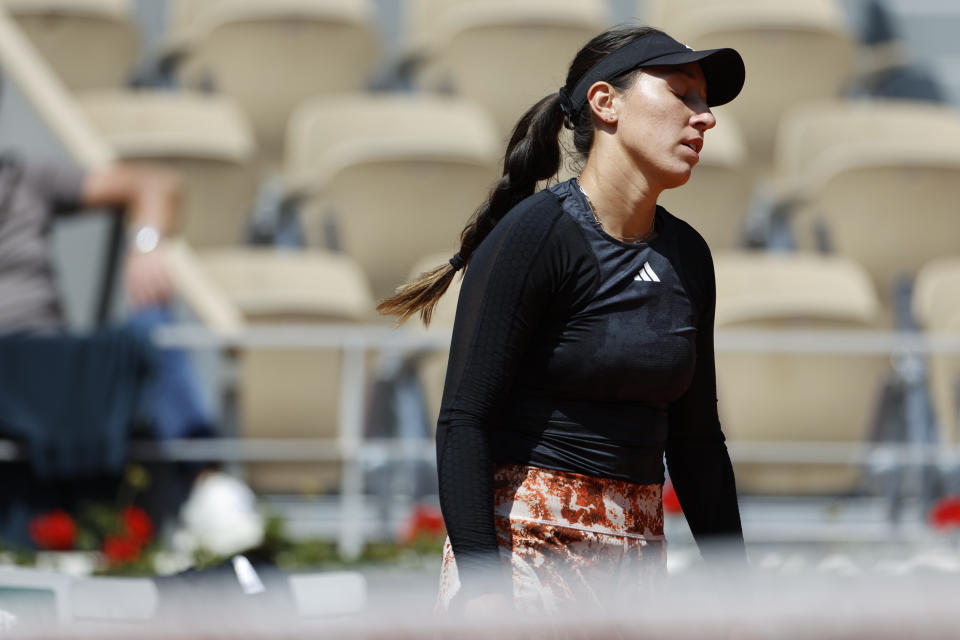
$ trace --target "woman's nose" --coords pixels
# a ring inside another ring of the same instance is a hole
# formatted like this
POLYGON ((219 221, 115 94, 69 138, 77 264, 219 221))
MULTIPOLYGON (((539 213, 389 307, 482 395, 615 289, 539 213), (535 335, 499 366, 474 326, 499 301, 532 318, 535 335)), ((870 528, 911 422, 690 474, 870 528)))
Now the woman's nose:
POLYGON ((693 115, 691 119, 691 124, 699 130, 704 131, 713 128, 716 124, 716 119, 713 113, 707 106, 703 110, 693 115))

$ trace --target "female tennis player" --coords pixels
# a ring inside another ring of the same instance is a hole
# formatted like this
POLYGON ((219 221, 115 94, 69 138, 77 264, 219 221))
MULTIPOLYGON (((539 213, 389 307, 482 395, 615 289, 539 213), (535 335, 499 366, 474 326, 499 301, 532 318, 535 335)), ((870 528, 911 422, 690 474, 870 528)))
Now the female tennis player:
POLYGON ((741 56, 732 49, 693 50, 660 31, 647 27, 619 27, 594 37, 572 60, 564 87, 538 101, 517 123, 505 153, 503 174, 462 233, 460 250, 448 262, 401 288, 378 309, 405 318, 419 311, 427 323, 434 305, 458 269, 466 267, 457 310, 437 435, 441 507, 449 536, 442 567, 440 605, 478 613, 511 604, 522 611, 555 611, 570 606, 636 601, 665 574, 662 499, 665 460, 688 522, 705 557, 712 555, 711 539, 726 538, 739 558, 745 557, 733 472, 717 415, 713 336, 716 283, 708 244, 690 225, 656 204, 660 193, 688 182, 715 120, 711 107, 732 101, 743 87, 745 72, 741 56), (581 175, 537 192, 537 184, 556 175, 561 161, 560 135, 564 125, 572 130, 573 144, 583 160, 581 175))

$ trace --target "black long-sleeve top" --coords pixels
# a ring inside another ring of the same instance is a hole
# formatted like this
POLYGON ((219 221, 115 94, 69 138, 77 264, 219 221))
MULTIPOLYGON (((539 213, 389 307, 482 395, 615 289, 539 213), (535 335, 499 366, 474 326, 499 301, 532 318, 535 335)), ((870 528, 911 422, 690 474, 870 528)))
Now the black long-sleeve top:
POLYGON ((461 287, 438 426, 437 443, 441 505, 464 590, 482 589, 482 576, 498 564, 494 524, 492 469, 494 462, 522 464, 643 483, 664 481, 663 453, 687 520, 702 550, 711 536, 742 537, 733 473, 717 414, 713 337, 715 284, 711 251, 696 230, 658 206, 655 218, 656 237, 648 243, 624 243, 603 232, 574 179, 532 195, 509 212, 475 251, 461 287))

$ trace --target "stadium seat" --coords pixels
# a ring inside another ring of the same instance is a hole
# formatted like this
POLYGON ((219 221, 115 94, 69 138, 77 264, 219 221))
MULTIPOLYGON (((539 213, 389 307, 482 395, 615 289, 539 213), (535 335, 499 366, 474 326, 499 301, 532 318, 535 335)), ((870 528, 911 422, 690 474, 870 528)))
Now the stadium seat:
MULTIPOLYGON (((836 354, 822 351, 788 352, 757 350, 724 350, 718 335, 717 368, 720 419, 729 441, 771 444, 796 442, 837 443, 866 443, 884 377, 890 367, 888 355, 836 354)), ((866 329, 875 326, 880 306, 868 276, 862 268, 846 258, 794 253, 790 254, 723 252, 716 254, 717 301, 716 326, 719 331, 789 329, 866 329)), ((841 465, 745 462, 736 464, 738 489, 752 493, 783 494, 837 494, 858 489, 859 469, 841 465)))
POLYGON ((650 23, 662 28, 695 49, 733 47, 742 54, 747 70, 747 80, 742 92, 727 108, 743 127, 752 163, 762 168, 772 157, 776 128, 784 110, 800 102, 837 96, 853 71, 855 40, 845 24, 840 3, 835 0, 805 0, 801 2, 784 2, 780 0, 656 0, 643 3, 650 6, 650 23))
POLYGON ((605 1, 597 0, 527 0, 520 2, 509 0, 411 0, 408 4, 408 31, 411 35, 410 50, 424 62, 417 77, 419 86, 428 90, 450 91, 477 101, 492 113, 505 140, 513 126, 525 110, 547 94, 555 92, 564 84, 569 63, 578 50, 590 39, 609 25, 610 20, 605 1))
POLYGON ((140 36, 132 15, 133 9, 131 0, 3 0, 3 5, 68 88, 75 91, 119 87, 127 82, 136 64, 140 36))
POLYGON ((747 168, 747 152, 739 126, 732 118, 719 114, 717 126, 706 134, 704 147, 699 162, 695 168, 689 181, 681 187, 664 191, 658 202, 675 215, 689 222, 706 239, 712 250, 735 248, 742 244, 744 225, 752 188, 751 174, 747 168))
POLYGON ((957 204, 960 199, 960 113, 949 107, 913 102, 881 101, 873 102, 833 102, 799 106, 787 113, 778 137, 777 167, 782 183, 792 183, 792 197, 801 203, 794 218, 800 246, 811 246, 817 228, 825 231, 829 249, 860 262, 874 278, 882 300, 892 301, 892 289, 902 277, 912 277, 921 266, 936 258, 956 254, 960 228, 957 204))
MULTIPOLYGON (((188 87, 210 87, 235 99, 253 123, 263 164, 266 169, 276 169, 282 157, 282 145, 288 117, 297 104, 310 96, 358 90, 366 86, 378 55, 378 35, 374 21, 374 9, 370 0, 204 0, 202 7, 173 8, 174 27, 179 21, 182 35, 179 44, 185 52, 179 76, 188 87)), ((180 0, 177 5, 191 4, 194 0, 180 0)))
POLYGON ((454 98, 383 95, 317 98, 304 104, 293 114, 289 133, 286 172, 290 192, 303 198, 303 218, 309 244, 322 245, 332 242, 323 231, 332 218, 341 248, 360 264, 370 278, 377 299, 392 293, 419 258, 428 253, 456 250, 459 235, 469 217, 485 197, 497 174, 496 159, 500 151, 494 126, 485 113, 474 104, 454 98))
MULTIPOLYGON (((923 267, 917 277, 914 290, 913 304, 914 314, 918 322, 930 333, 945 333, 960 334, 960 249, 955 257, 935 261, 923 267)), ((952 444, 959 442, 958 417, 960 413, 960 354, 934 354, 929 357, 929 382, 939 430, 940 441, 952 444)))
POLYGON ((167 53, 176 54, 184 54, 191 41, 197 37, 193 34, 198 28, 198 17, 214 5, 218 4, 223 0, 168 0, 166 8, 166 32, 164 36, 164 46, 167 53))
POLYGON ((180 172, 185 183, 185 200, 180 222, 182 235, 194 246, 218 246, 238 244, 244 237, 256 189, 252 164, 255 146, 249 122, 228 98, 207 95, 140 91, 134 92, 100 91, 80 96, 81 108, 121 158, 127 161, 166 165, 180 172))
MULTIPOLYGON (((259 324, 294 323, 318 328, 330 323, 356 323, 372 316, 374 304, 366 279, 353 262, 343 255, 318 250, 281 252, 273 249, 222 248, 193 253, 182 244, 167 252, 175 283, 201 320, 217 333, 230 337, 259 324)), ((343 453, 346 434, 340 433, 342 351, 334 348, 283 348, 260 346, 241 349, 239 356, 238 408, 241 435, 250 438, 326 438, 337 454, 343 453)), ((247 464, 247 479, 254 491, 270 493, 315 494, 337 487, 343 467, 335 460, 307 463, 269 462, 247 464)))

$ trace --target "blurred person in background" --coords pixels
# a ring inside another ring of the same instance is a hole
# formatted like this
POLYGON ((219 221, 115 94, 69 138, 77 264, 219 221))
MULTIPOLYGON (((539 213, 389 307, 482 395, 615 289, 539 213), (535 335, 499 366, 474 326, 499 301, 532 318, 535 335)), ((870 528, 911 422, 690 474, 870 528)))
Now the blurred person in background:
POLYGON ((440 501, 449 536, 444 555, 438 608, 473 615, 514 607, 524 612, 569 611, 572 606, 639 605, 666 574, 662 500, 664 454, 686 518, 708 564, 717 565, 721 558, 746 566, 734 476, 717 413, 713 337, 716 292, 712 258, 707 244, 692 227, 656 204, 661 191, 686 184, 715 118, 709 107, 729 103, 741 90, 745 75, 742 57, 732 49, 696 51, 649 27, 619 27, 595 37, 574 57, 563 88, 539 101, 518 121, 506 151, 503 175, 462 233, 460 252, 380 304, 379 310, 405 319, 419 310, 425 322, 457 270, 467 267, 459 299, 437 436, 440 501), (559 136, 564 126, 572 130, 574 145, 584 163, 581 175, 535 193, 538 182, 555 176, 562 160, 559 136))
MULTIPOLYGON (((77 396, 85 386, 80 376, 119 374, 124 380, 106 380, 116 401, 99 418, 91 413, 76 417, 75 427, 89 435, 91 443, 100 443, 107 424, 143 418, 157 440, 216 436, 215 419, 200 391, 201 383, 187 353, 177 349, 149 350, 150 373, 142 396, 136 389, 137 366, 123 368, 112 348, 127 353, 123 336, 131 333, 148 341, 151 330, 173 320, 169 305, 174 292, 162 256, 162 240, 175 227, 181 200, 181 183, 175 174, 160 168, 135 167, 121 163, 88 170, 66 163, 32 163, 2 156, 0 168, 0 353, 28 355, 30 372, 5 366, 0 380, 18 383, 1 385, 18 397, 5 401, 0 390, 0 421, 9 430, 31 398, 45 398, 51 408, 59 404, 88 409, 98 404, 77 396), (95 332, 92 336, 73 336, 67 329, 51 254, 50 231, 55 217, 97 207, 117 210, 126 214, 128 229, 124 253, 123 278, 129 313, 122 331, 95 332), (101 368, 92 368, 84 353, 100 349, 91 355, 101 368), (41 389, 22 389, 39 379, 46 381, 41 389), (64 367, 57 377, 48 373, 51 364, 64 367), (134 394, 143 405, 125 398, 121 394, 134 394), (92 431, 87 423, 89 418, 99 425, 92 431)), ((263 520, 256 513, 249 489, 240 481, 205 465, 192 464, 154 470, 162 475, 161 488, 151 501, 155 516, 172 516, 189 492, 188 508, 196 501, 222 501, 232 515, 223 522, 241 522, 257 531, 246 535, 233 553, 257 545, 262 537, 263 520)), ((30 497, 18 490, 6 512, 5 533, 10 542, 26 541, 20 533, 38 494, 30 497)), ((59 425, 51 432, 70 457, 83 457, 85 443, 64 437, 63 429, 71 429, 71 425, 59 425)), ((47 469, 49 477, 70 476, 67 467, 89 474, 107 470, 108 461, 100 460, 84 465, 61 465, 62 469, 47 469)), ((125 437, 127 425, 117 424, 108 438, 125 437)), ((44 416, 44 411, 29 407, 32 417, 44 416)), ((47 417, 60 423, 56 410, 47 417)))
MULTIPOLYGON (((199 402, 193 371, 184 354, 156 352, 144 333, 163 319, 172 290, 159 247, 165 234, 174 224, 180 201, 180 181, 168 172, 121 165, 85 170, 69 163, 35 163, 11 156, 0 157, 0 358, 6 365, 0 368, 0 434, 23 443, 29 466, 6 465, 1 469, 7 490, 0 493, 0 539, 18 546, 29 545, 28 523, 34 515, 55 507, 74 510, 74 503, 113 493, 112 486, 120 482, 126 441, 145 419, 157 437, 182 437, 201 429, 211 434, 209 418, 199 402), (124 282, 131 313, 130 326, 105 328, 79 334, 68 329, 52 255, 51 232, 56 218, 90 208, 108 208, 126 212, 129 229, 124 262, 124 282)), ((190 483, 182 485, 178 474, 161 483, 165 490, 157 495, 154 516, 175 508, 190 483)))
MULTIPOLYGON (((6 154, 0 156, 0 336, 18 334, 63 334, 68 328, 52 254, 51 231, 57 218, 86 210, 106 209, 125 216, 126 238, 123 249, 123 285, 127 306, 126 326, 144 334, 173 319, 170 304, 174 293, 162 253, 163 238, 175 228, 181 207, 182 183, 176 174, 159 166, 143 167, 120 162, 87 170, 70 162, 36 162, 6 154)), ((186 353, 173 348, 156 353, 157 362, 147 409, 156 436, 160 439, 215 436, 214 418, 200 392, 201 383, 186 353)), ((0 74, 0 96, 5 79, 0 74)))
MULTIPOLYGON (((0 158, 0 333, 55 333, 67 330, 51 253, 50 232, 56 217, 87 209, 108 208, 126 212, 128 229, 124 258, 124 286, 130 310, 129 324, 146 331, 170 319, 167 306, 173 293, 160 248, 165 235, 174 227, 182 193, 178 178, 166 170, 118 164, 87 170, 65 163, 29 163, 10 156, 0 158)), ((161 352, 155 385, 158 392, 150 401, 153 426, 159 437, 185 437, 193 435, 213 435, 210 415, 198 393, 199 382, 183 352, 161 352)))
POLYGON ((60 331, 66 328, 49 245, 49 234, 55 217, 93 208, 118 208, 128 213, 130 228, 124 271, 125 289, 134 310, 166 303, 171 296, 171 285, 158 250, 164 234, 172 227, 179 206, 180 188, 176 177, 165 171, 116 165, 85 171, 69 164, 33 164, 9 156, 0 158, 0 299, 0 327, 5 331, 60 331))
MULTIPOLYGON (((173 320, 170 305, 174 293, 162 253, 163 238, 176 227, 183 187, 177 175, 159 167, 143 167, 120 163, 87 170, 68 162, 33 162, 8 155, 0 157, 0 354, 0 425, 5 436, 27 441, 34 480, 25 487, 13 466, 1 469, 10 482, 0 494, 0 540, 27 545, 26 523, 32 512, 51 505, 44 503, 62 494, 58 484, 42 484, 62 478, 116 476, 124 448, 122 444, 141 418, 157 440, 216 436, 216 422, 211 408, 201 392, 201 382, 187 353, 177 349, 152 349, 149 340, 150 331, 173 320), (61 302, 50 237, 55 219, 87 209, 109 209, 125 216, 127 233, 123 249, 123 280, 128 312, 124 325, 79 335, 69 330, 61 302), (98 397, 84 397, 95 389, 98 397)), ((197 501, 215 494, 232 505, 235 517, 259 523, 260 533, 246 538, 260 540, 263 523, 248 498, 249 489, 240 481, 200 464, 159 467, 163 486, 153 498, 155 515, 172 516, 188 492, 197 501)))

